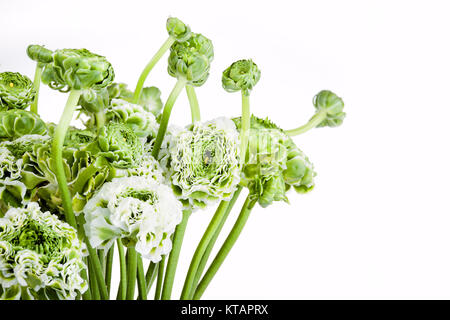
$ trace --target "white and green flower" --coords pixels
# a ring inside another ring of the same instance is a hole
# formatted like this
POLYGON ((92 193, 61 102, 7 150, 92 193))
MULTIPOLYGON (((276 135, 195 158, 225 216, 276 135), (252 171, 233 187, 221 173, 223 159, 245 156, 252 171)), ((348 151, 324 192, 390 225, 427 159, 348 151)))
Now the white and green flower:
POLYGON ((146 175, 117 178, 104 184, 97 194, 89 200, 84 208, 86 222, 84 228, 92 246, 96 248, 108 249, 116 239, 120 238, 125 245, 133 247, 144 257, 154 262, 161 261, 161 256, 170 253, 172 246, 170 238, 176 227, 182 220, 182 205, 176 198, 169 187, 146 175))
POLYGON ((76 230, 50 213, 41 211, 37 203, 32 202, 23 208, 12 208, 7 211, 4 217, 0 219, 0 286, 3 292, 0 299, 75 299, 78 293, 83 293, 87 287, 86 281, 82 279, 80 272, 86 267, 82 260, 82 243, 77 237, 76 230))

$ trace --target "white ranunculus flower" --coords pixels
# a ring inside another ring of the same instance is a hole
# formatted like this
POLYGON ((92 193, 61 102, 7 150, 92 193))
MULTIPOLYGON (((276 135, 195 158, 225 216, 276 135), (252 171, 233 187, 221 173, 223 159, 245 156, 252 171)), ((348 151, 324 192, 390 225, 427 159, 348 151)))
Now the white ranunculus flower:
POLYGON ((125 246, 133 246, 143 257, 155 262, 161 261, 161 256, 169 253, 172 246, 170 238, 176 227, 182 220, 182 205, 176 198, 170 188, 151 177, 143 175, 144 176, 136 176, 116 178, 104 184, 100 190, 89 200, 84 209, 86 224, 84 225, 86 233, 92 246, 97 248, 108 249, 117 238, 121 238, 125 246))

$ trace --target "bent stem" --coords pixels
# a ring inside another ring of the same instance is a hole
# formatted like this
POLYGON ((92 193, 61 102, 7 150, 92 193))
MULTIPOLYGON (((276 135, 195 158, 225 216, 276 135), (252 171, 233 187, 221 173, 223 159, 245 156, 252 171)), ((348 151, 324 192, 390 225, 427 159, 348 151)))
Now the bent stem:
POLYGON ((186 83, 186 79, 180 77, 177 81, 168 98, 163 110, 160 126, 157 135, 152 152, 152 156, 157 159, 163 140, 165 134, 167 129, 168 123, 171 113, 174 104, 177 98, 184 87, 186 83))
POLYGON ((318 126, 322 121, 326 119, 327 113, 328 112, 324 109, 323 109, 314 114, 307 123, 301 126, 294 129, 286 130, 283 131, 289 136, 294 136, 302 134, 318 126))
POLYGON ((241 91, 242 99, 242 114, 241 121, 240 144, 240 167, 242 168, 243 164, 245 163, 245 159, 247 148, 248 140, 250 125, 250 106, 249 95, 245 94, 244 91, 241 91))
POLYGON ((38 114, 38 100, 39 96, 40 84, 43 66, 40 62, 37 62, 35 72, 33 83, 33 85, 35 92, 35 96, 33 101, 30 107, 30 111, 36 114, 38 114))
POLYGON ((186 91, 188 98, 191 110, 192 123, 199 121, 200 121, 200 112, 198 100, 195 91, 194 87, 190 85, 186 85, 186 91))
POLYGON ((182 221, 176 228, 173 238, 173 246, 169 256, 168 261, 165 278, 164 279, 163 287, 161 297, 162 300, 170 300, 177 266, 180 252, 186 228, 191 212, 190 210, 183 210, 183 217, 182 221))
POLYGON ((133 103, 136 104, 138 103, 145 81, 148 75, 153 68, 156 64, 161 58, 164 54, 171 46, 175 41, 175 38, 174 38, 170 36, 163 44, 153 57, 151 59, 145 67, 142 72, 138 80, 134 94, 133 99, 133 103))
POLYGON ((248 195, 242 207, 240 214, 237 219, 233 227, 221 248, 200 282, 194 294, 193 299, 196 300, 200 299, 202 295, 217 272, 237 240, 241 232, 244 227, 247 220, 255 203, 255 200, 251 199, 251 195, 248 195))
POLYGON ((180 299, 185 300, 189 299, 194 283, 195 276, 202 258, 210 241, 214 235, 222 220, 226 212, 228 205, 228 201, 221 201, 221 202, 216 211, 199 243, 191 261, 190 267, 189 267, 180 299))
POLYGON ((72 201, 64 170, 62 152, 65 136, 71 121, 81 94, 81 90, 71 90, 65 108, 58 124, 55 130, 51 151, 54 170, 61 194, 65 217, 67 222, 73 227, 77 229, 77 225, 72 206, 72 201))
POLYGON ((222 219, 213 236, 209 242, 207 247, 203 255, 199 265, 196 272, 193 285, 189 294, 189 297, 192 298, 198 284, 208 261, 210 255, 225 223, 241 192, 243 187, 242 186, 238 186, 231 199, 228 203, 226 211, 222 219))

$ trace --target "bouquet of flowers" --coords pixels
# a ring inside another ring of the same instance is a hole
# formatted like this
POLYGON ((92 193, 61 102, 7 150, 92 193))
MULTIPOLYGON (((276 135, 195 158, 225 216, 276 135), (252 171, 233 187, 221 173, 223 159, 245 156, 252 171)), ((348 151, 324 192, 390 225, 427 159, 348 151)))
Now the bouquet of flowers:
POLYGON ((155 299, 171 299, 177 264, 188 219, 197 210, 218 205, 193 255, 180 298, 185 299, 200 299, 238 238, 254 206, 268 207, 275 201, 288 201, 287 192, 307 193, 313 189, 315 172, 309 159, 297 146, 292 138, 316 127, 334 127, 341 124, 345 116, 343 100, 329 90, 320 91, 313 99, 315 113, 307 123, 295 129, 284 130, 269 120, 256 117, 250 113, 250 94, 260 79, 260 69, 250 58, 234 62, 223 72, 222 85, 227 92, 241 92, 243 114, 234 118, 221 117, 202 122, 195 90, 207 81, 214 54, 212 42, 176 18, 168 18, 166 26, 169 36, 144 69, 133 92, 125 83, 114 82, 114 69, 107 59, 86 49, 59 49, 52 51, 40 45, 29 45, 27 55, 36 62, 34 81, 17 72, 0 72, 0 299, 148 299, 149 292, 154 285, 155 299), (41 83, 69 95, 58 124, 46 122, 38 115, 38 99, 41 83), (161 91, 156 87, 143 87, 152 67, 169 51, 167 71, 177 81, 164 104, 161 100, 161 91), (187 93, 192 119, 185 127, 168 126, 170 115, 178 96, 184 89, 187 93), (236 222, 214 258, 210 256, 224 224, 243 189, 247 189, 246 198, 236 222), (120 279, 117 294, 111 291, 111 279, 120 279), (120 276, 113 277, 114 256, 119 263, 120 276), (82 121, 83 128, 75 127, 72 122, 77 114, 82 121))

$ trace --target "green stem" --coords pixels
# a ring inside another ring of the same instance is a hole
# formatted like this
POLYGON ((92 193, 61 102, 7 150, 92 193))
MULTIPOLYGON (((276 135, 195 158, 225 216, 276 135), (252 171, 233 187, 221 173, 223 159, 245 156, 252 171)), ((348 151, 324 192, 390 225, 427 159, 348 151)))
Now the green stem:
POLYGON ((199 282, 208 261, 210 255, 213 249, 219 235, 228 217, 242 190, 242 186, 238 186, 231 199, 228 204, 226 211, 222 219, 213 236, 209 242, 207 247, 203 255, 197 270, 192 288, 189 296, 192 297, 199 282))
POLYGON ((104 126, 106 122, 105 112, 103 109, 96 113, 95 114, 95 121, 97 129, 97 131, 98 133, 103 126, 104 128, 104 126))
POLYGON ((120 283, 119 290, 117 296, 117 300, 125 300, 126 298, 127 282, 127 275, 126 262, 124 248, 120 238, 118 239, 117 240, 117 245, 119 254, 120 270, 120 283))
POLYGON ((43 67, 41 63, 37 62, 35 72, 33 83, 33 85, 35 92, 35 96, 33 101, 30 107, 30 111, 36 114, 38 114, 38 102, 39 96, 40 84, 42 72, 43 67))
POLYGON ((134 94, 133 99, 133 103, 138 103, 140 95, 141 95, 145 80, 150 72, 156 64, 161 58, 164 54, 171 46, 175 41, 175 38, 171 37, 169 37, 163 44, 153 57, 151 59, 142 72, 138 80, 138 81, 134 94))
MULTIPOLYGON (((91 290, 90 289, 88 284, 88 289, 82 294, 83 300, 91 300, 92 298, 91 294, 91 290)), ((87 270, 85 269, 84 268, 81 272, 81 277, 86 281, 89 283, 89 279, 87 270)), ((88 267, 88 262, 86 257, 83 259, 87 267, 88 267)))
POLYGON ((137 268, 137 253, 134 247, 128 247, 126 255, 127 263, 127 282, 126 299, 129 300, 134 300, 136 282, 137 268))
POLYGON ((200 116, 200 110, 198 100, 195 91, 194 87, 190 85, 186 85, 186 91, 188 98, 191 110, 192 123, 195 123, 196 121, 200 121, 201 117, 200 116))
POLYGON ((326 119, 327 115, 327 110, 323 109, 314 114, 306 124, 294 129, 286 130, 284 130, 285 133, 290 136, 294 136, 299 135, 308 131, 316 127, 324 120, 326 119))
POLYGON ((159 262, 158 267, 157 282, 155 292, 154 300, 160 300, 161 298, 161 291, 163 283, 164 275, 165 262, 166 256, 163 256, 161 261, 159 262))
POLYGON ((241 121, 240 144, 240 166, 242 167, 245 162, 245 158, 247 149, 248 139, 250 127, 250 104, 249 95, 246 95, 243 90, 241 93, 242 99, 242 116, 241 121))
POLYGON ((92 263, 89 258, 88 260, 89 280, 89 284, 93 300, 100 300, 100 294, 98 288, 98 284, 97 284, 95 272, 93 270, 92 263))
POLYGON ((180 300, 186 300, 191 298, 190 295, 194 282, 195 276, 199 266, 201 260, 204 254, 209 243, 214 235, 222 220, 226 212, 228 205, 228 201, 221 201, 221 202, 217 209, 208 226, 197 247, 190 264, 183 288, 180 300))
POLYGON ((229 253, 233 246, 237 240, 246 222, 255 203, 255 201, 251 199, 251 195, 248 195, 241 210, 240 214, 237 219, 233 227, 221 248, 200 282, 194 294, 193 299, 197 300, 201 298, 202 295, 215 275, 229 253))
POLYGON ((54 170, 60 191, 66 220, 72 227, 77 228, 76 221, 72 206, 72 200, 65 175, 63 161, 62 152, 65 136, 71 121, 82 91, 76 90, 72 90, 69 95, 65 108, 58 124, 55 130, 51 151, 54 170))
POLYGON ((105 278, 105 282, 107 287, 108 293, 108 295, 110 295, 111 289, 112 270, 113 266, 114 250, 114 243, 109 250, 107 254, 106 265, 105 278))
POLYGON ((152 156, 157 159, 165 133, 166 133, 167 128, 172 109, 175 102, 182 89, 185 87, 186 81, 183 77, 177 80, 177 81, 173 89, 170 94, 164 107, 161 120, 160 125, 152 152, 152 156))
POLYGON ((139 300, 147 300, 147 288, 145 275, 144 273, 143 262, 140 254, 137 254, 137 276, 138 284, 139 300))
POLYGON ((156 278, 157 273, 157 269, 158 263, 156 263, 150 262, 147 272, 145 277, 147 285, 147 289, 146 291, 148 296, 148 294, 156 278))
POLYGON ((182 221, 176 228, 173 238, 173 246, 169 256, 168 261, 166 273, 164 281, 162 293, 161 298, 163 300, 170 300, 177 266, 184 235, 186 228, 191 212, 190 210, 183 210, 183 216, 182 221))

